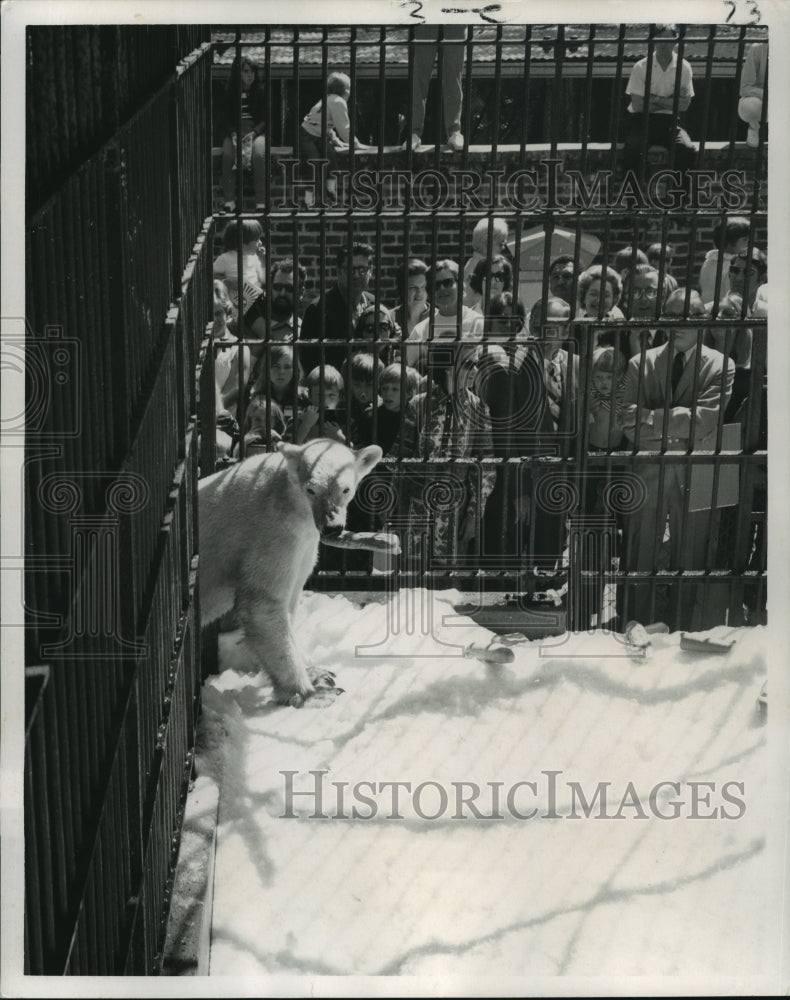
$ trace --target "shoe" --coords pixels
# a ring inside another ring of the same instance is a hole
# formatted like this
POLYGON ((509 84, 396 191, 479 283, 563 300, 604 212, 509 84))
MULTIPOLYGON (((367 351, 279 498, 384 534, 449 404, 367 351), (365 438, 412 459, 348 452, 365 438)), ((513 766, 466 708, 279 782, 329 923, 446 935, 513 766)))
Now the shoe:
POLYGON ((258 213, 264 213, 265 209, 265 204, 262 202, 257 202, 255 207, 255 211, 258 213))
POLYGON ((236 208, 235 201, 226 201, 222 209, 222 213, 234 213, 236 208))
POLYGON ((313 191, 307 190, 304 193, 304 201, 306 209, 312 209, 314 205, 315 201, 315 195, 313 191))
POLYGON ((414 132, 411 137, 411 148, 414 152, 422 145, 421 136, 414 132))
POLYGON ((747 135, 746 142, 749 147, 756 148, 759 146, 759 130, 757 127, 749 126, 747 135))
POLYGON ((447 144, 452 151, 461 151, 464 147, 464 137, 459 131, 454 132, 448 137, 447 144))

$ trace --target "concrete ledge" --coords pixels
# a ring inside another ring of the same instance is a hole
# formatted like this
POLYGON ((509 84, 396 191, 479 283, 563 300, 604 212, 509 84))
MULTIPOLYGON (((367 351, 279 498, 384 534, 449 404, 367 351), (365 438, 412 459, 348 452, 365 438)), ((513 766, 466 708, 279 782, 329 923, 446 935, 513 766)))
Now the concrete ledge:
POLYGON ((210 950, 219 794, 218 786, 211 777, 202 776, 197 778, 187 797, 184 819, 165 942, 162 974, 171 976, 208 975, 210 950))
MULTIPOLYGON (((584 148, 591 152, 609 152, 612 148, 612 142, 588 142, 585 148, 580 142, 557 142, 556 149, 558 153, 581 152, 584 148)), ((372 146, 355 151, 355 158, 366 158, 371 156, 403 154, 406 152, 401 145, 387 145, 383 147, 372 146)), ((548 155, 552 149, 550 142, 526 143, 523 151, 529 155, 548 155)), ((287 159, 299 155, 289 146, 273 146, 271 150, 272 159, 287 159)), ((470 156, 490 156, 492 149, 491 144, 473 144, 466 147, 470 156)), ((727 141, 717 141, 712 140, 704 142, 705 151, 720 152, 728 149, 731 144, 727 141)), ((518 144, 497 144, 497 154, 511 155, 520 153, 522 147, 518 144)), ((415 151, 417 155, 434 152, 435 144, 423 144, 415 151)), ((739 151, 749 149, 745 141, 737 141, 732 144, 734 150, 739 151)), ((221 157, 223 147, 215 145, 212 149, 213 158, 217 159, 221 157)), ((649 152, 659 152, 664 147, 650 146, 649 152)), ((615 147, 621 151, 625 143, 618 142, 615 147)), ((341 156, 349 154, 347 150, 339 152, 341 156)), ((696 140, 694 145, 700 149, 700 141, 696 140)), ((462 156, 460 151, 454 156, 462 156)), ((442 145, 441 150, 447 150, 442 145)))

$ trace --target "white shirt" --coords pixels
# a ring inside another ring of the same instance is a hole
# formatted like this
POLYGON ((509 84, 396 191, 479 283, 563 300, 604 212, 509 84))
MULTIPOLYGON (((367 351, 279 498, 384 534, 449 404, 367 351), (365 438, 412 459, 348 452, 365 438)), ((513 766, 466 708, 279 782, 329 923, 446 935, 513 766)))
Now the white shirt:
MULTIPOLYGON (((327 95, 326 102, 328 113, 328 128, 334 128, 341 140, 346 143, 350 143, 350 123, 347 102, 342 96, 334 93, 327 95)), ((302 123, 302 128, 311 135, 317 138, 322 137, 323 99, 315 104, 305 116, 302 123)))
MULTIPOLYGON (((650 94, 660 97, 671 98, 675 95, 677 71, 677 53, 673 52, 671 60, 666 70, 662 69, 654 51, 650 85, 650 94)), ((626 90, 627 94, 644 98, 647 72, 647 57, 644 57, 635 64, 631 72, 626 90)), ((684 59, 681 66, 680 87, 680 96, 690 98, 694 96, 691 65, 684 59)), ((650 113, 671 114, 671 110, 651 110, 645 101, 645 110, 650 113)), ((627 109, 631 113, 636 113, 632 102, 627 109)))
MULTIPOLYGON (((713 249, 708 251, 700 270, 699 283, 701 297, 706 304, 713 299, 715 291, 716 272, 718 267, 719 249, 713 249)), ((729 273, 729 264, 735 254, 724 251, 719 294, 719 300, 724 299, 730 290, 729 273)))
MULTIPOLYGON (((213 266, 213 276, 228 283, 237 283, 238 273, 238 255, 236 250, 226 250, 215 259, 213 266)), ((266 282, 266 274, 262 263, 256 254, 242 254, 243 280, 263 292, 266 282)))
MULTIPOLYGON (((446 317, 436 310, 433 319, 433 341, 449 341, 456 340, 458 335, 458 319, 456 311, 446 317)), ((484 324, 483 316, 468 307, 462 306, 460 337, 464 340, 470 339, 482 341, 484 324)), ((407 340, 411 342, 429 341, 431 333, 431 316, 416 324, 407 340)), ((406 347, 406 364, 416 366, 425 356, 425 347, 406 347)))

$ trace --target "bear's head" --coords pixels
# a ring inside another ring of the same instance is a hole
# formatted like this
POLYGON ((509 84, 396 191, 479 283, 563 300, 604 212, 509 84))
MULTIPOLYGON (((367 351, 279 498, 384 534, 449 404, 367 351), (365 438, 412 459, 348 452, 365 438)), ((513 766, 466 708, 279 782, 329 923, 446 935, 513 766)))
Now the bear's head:
POLYGON ((303 493, 312 510, 314 522, 320 534, 324 535, 342 532, 345 525, 347 507, 355 492, 358 483, 383 457, 382 449, 375 444, 355 452, 341 443, 325 439, 317 439, 302 445, 280 443, 277 448, 283 456, 290 479, 303 493))

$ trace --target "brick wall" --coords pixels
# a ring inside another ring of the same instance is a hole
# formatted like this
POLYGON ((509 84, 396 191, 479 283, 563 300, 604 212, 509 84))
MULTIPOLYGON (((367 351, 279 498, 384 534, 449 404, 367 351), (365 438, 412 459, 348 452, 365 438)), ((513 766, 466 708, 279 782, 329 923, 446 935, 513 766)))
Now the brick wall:
MULTIPOLYGON (((581 149, 561 145, 553 157, 548 146, 530 146, 522 153, 518 147, 499 147, 493 160, 490 147, 473 147, 464 160, 460 154, 427 152, 412 156, 412 173, 400 181, 400 198, 392 193, 397 186, 392 171, 407 170, 407 154, 392 148, 356 155, 355 170, 370 175, 353 191, 349 174, 341 175, 340 186, 346 185, 346 202, 354 211, 305 212, 291 182, 296 175, 290 162, 290 150, 272 150, 270 215, 265 239, 272 257, 296 254, 308 271, 308 287, 303 305, 318 294, 322 267, 327 285, 333 282, 335 250, 351 238, 371 243, 378 251, 376 272, 381 300, 389 305, 397 301, 396 284, 406 253, 429 261, 436 256, 465 261, 472 253, 471 235, 476 221, 488 211, 507 216, 513 236, 553 221, 553 226, 596 235, 610 260, 616 251, 636 241, 640 248, 661 240, 666 218, 666 240, 677 248, 672 272, 684 284, 691 254, 691 274, 695 279, 706 252, 713 246, 712 231, 724 212, 748 215, 753 198, 756 152, 742 144, 713 146, 703 151, 697 168, 711 172, 699 185, 703 211, 677 210, 668 214, 654 208, 651 193, 638 215, 632 210, 636 203, 622 192, 623 177, 618 162, 605 187, 584 208, 570 172, 578 170, 589 193, 597 180, 605 184, 612 165, 611 149, 606 143, 588 147, 583 174, 581 149), (534 170, 534 175, 517 183, 519 170, 534 170), (378 191, 383 201, 377 206, 371 194, 378 191)), ((756 245, 767 246, 765 155, 757 189, 756 245)), ((251 180, 246 179, 244 211, 254 213, 251 180)), ((649 158, 655 167, 667 165, 664 152, 652 151, 649 158)), ((221 187, 215 182, 214 209, 222 207, 221 187)), ((217 252, 221 250, 222 217, 217 221, 217 252)), ((215 181, 219 181, 219 160, 215 157, 215 181)))

